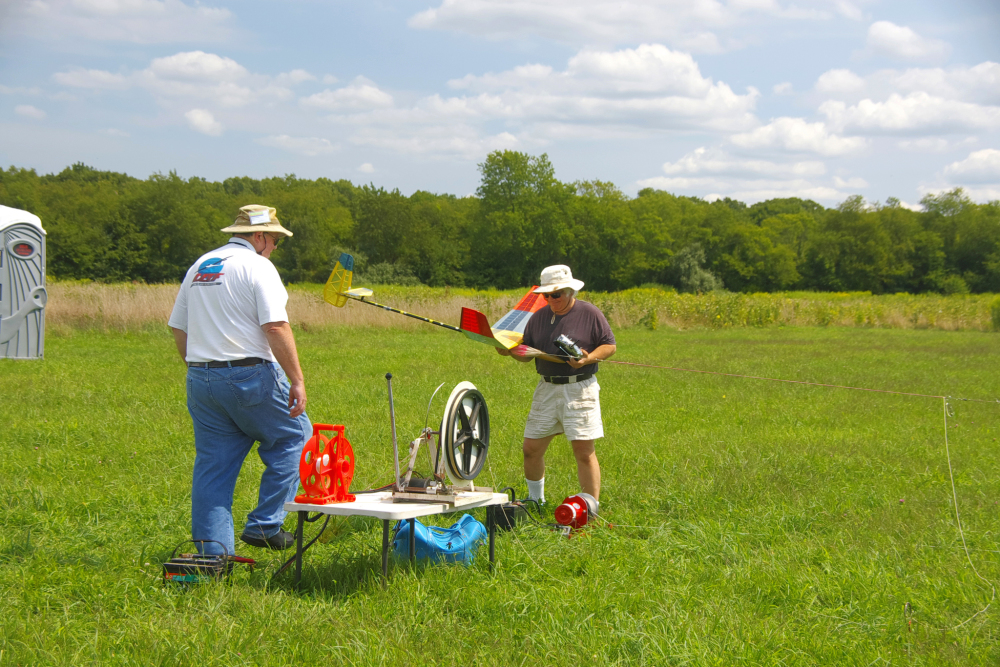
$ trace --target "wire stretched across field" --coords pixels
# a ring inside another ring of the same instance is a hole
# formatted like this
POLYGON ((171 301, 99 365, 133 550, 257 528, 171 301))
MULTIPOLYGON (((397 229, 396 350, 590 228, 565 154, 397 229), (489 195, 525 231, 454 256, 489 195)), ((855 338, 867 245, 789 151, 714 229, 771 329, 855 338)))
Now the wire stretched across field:
MULTIPOLYGON (((944 428, 944 444, 957 526, 967 560, 976 577, 991 588, 991 599, 984 608, 953 628, 958 629, 989 609, 996 597, 996 589, 995 584, 981 575, 972 561, 964 533, 959 510, 948 436, 948 414, 954 415, 948 400, 971 402, 1000 404, 1000 399, 992 400, 889 390, 768 377, 754 375, 702 370, 606 359, 602 363, 651 368, 680 372, 684 372, 810 386, 880 393, 904 396, 939 399, 942 401, 944 428)), ((630 526, 614 524, 598 515, 599 520, 619 527, 656 528, 652 526, 630 526)), ((571 359, 570 355, 551 354, 550 356, 571 359)))

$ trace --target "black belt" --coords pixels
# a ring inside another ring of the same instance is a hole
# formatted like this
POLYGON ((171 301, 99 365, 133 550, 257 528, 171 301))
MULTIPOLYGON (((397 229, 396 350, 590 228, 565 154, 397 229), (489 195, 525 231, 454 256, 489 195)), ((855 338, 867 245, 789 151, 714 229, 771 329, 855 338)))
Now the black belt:
POLYGON ((205 368, 244 367, 267 363, 267 360, 254 357, 240 359, 229 361, 193 362, 188 362, 188 367, 205 368))
POLYGON ((567 384, 585 381, 586 380, 594 376, 594 372, 589 374, 568 376, 541 376, 543 381, 554 384, 567 384))

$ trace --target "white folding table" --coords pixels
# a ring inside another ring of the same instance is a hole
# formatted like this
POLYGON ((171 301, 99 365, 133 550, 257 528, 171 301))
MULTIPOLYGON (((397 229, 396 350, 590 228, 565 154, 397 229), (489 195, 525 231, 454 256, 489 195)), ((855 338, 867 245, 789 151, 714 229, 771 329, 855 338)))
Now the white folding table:
MULTIPOLYGON (((319 505, 290 502, 284 504, 285 511, 297 513, 298 519, 296 531, 295 576, 296 586, 301 579, 302 557, 307 547, 303 548, 304 523, 319 520, 319 516, 309 520, 309 513, 337 516, 364 516, 380 519, 383 525, 382 538, 382 569, 383 581, 387 581, 390 523, 401 520, 408 520, 410 524, 409 543, 409 559, 415 560, 415 534, 414 525, 416 517, 444 514, 484 507, 501 505, 509 501, 509 497, 503 493, 495 493, 485 498, 457 506, 446 503, 414 502, 393 502, 391 490, 357 495, 354 502, 319 505)), ((494 565, 496 524, 492 511, 486 511, 490 568, 494 565)))

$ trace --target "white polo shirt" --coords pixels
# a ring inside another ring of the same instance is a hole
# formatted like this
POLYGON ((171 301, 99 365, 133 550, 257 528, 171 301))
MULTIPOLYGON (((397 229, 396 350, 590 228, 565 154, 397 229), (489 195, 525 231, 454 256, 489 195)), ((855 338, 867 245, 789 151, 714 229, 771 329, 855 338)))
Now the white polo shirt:
POLYGON ((257 254, 250 242, 234 237, 226 245, 202 255, 187 272, 177 296, 168 324, 188 333, 186 360, 190 362, 226 361, 255 357, 276 361, 260 325, 270 322, 287 322, 287 292, 272 261, 257 254))

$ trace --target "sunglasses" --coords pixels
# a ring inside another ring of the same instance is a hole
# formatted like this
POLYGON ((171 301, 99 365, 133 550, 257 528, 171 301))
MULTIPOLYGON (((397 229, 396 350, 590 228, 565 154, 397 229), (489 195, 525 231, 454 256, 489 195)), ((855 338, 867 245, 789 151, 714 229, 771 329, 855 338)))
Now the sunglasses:
POLYGON ((567 295, 561 291, 558 292, 543 294, 543 297, 547 300, 558 299, 563 297, 567 295))
POLYGON ((272 241, 275 248, 277 248, 280 243, 284 237, 283 236, 279 236, 269 235, 269 237, 272 241))

